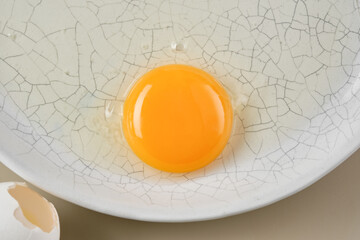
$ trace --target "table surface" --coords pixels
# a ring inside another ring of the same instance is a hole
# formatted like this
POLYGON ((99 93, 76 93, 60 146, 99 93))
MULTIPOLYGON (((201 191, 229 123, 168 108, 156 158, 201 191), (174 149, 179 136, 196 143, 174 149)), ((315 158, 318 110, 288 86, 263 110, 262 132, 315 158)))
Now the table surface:
MULTIPOLYGON (((266 239, 287 240, 308 239, 345 240, 360 239, 360 149, 351 156, 351 157, 332 172, 308 188, 288 198, 266 207, 243 214, 216 220, 188 223, 156 223, 136 221, 109 216, 80 207, 50 195, 32 186, 36 190, 54 204, 59 214, 61 227, 61 240, 107 240, 124 239, 129 240, 134 239, 139 240, 144 239, 149 240, 154 239, 158 240, 167 239, 178 240, 189 239, 244 239, 249 240, 266 239)), ((11 181, 23 181, 20 177, 16 175, 0 163, 0 182, 11 181)))

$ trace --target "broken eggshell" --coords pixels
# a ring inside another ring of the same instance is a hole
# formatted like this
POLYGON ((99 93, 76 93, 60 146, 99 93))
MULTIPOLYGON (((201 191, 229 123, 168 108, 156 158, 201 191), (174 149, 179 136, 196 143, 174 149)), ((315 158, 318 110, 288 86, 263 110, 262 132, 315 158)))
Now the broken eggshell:
POLYGON ((13 240, 59 240, 60 236, 60 229, 58 215, 54 206, 44 198, 34 191, 27 187, 25 183, 9 182, 0 183, 0 239, 13 240))

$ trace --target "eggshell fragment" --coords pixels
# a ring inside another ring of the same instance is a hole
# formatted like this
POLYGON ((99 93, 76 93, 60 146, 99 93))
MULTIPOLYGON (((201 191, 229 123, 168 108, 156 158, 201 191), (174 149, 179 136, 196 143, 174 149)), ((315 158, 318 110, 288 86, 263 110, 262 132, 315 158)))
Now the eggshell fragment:
POLYGON ((23 183, 7 182, 3 183, 0 183, 0 239, 13 240, 59 240, 60 236, 60 229, 58 215, 53 205, 37 193, 30 189, 23 183))

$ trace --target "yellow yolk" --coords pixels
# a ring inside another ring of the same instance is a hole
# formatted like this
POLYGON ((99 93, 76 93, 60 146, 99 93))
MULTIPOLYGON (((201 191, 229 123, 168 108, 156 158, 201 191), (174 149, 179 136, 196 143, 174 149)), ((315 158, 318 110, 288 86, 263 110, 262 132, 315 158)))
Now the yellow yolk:
POLYGON ((124 103, 122 127, 126 140, 136 155, 149 165, 160 170, 171 172, 186 172, 198 169, 213 161, 222 151, 228 140, 232 129, 233 113, 229 98, 223 87, 211 76, 202 70, 189 66, 177 65, 168 65, 156 68, 143 75, 131 90, 124 103))

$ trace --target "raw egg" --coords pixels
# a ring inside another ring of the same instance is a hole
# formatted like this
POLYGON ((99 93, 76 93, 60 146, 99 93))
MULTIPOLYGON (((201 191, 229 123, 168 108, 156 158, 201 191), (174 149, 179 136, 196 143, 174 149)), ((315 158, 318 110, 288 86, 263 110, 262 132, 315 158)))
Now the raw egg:
POLYGON ((139 79, 130 91, 124 103, 122 127, 124 135, 133 152, 147 164, 160 170, 171 172, 188 172, 201 168, 213 161, 220 154, 227 143, 231 133, 233 118, 233 112, 229 96, 225 90, 211 75, 197 68, 184 65, 175 64, 158 67, 148 72, 139 79))

